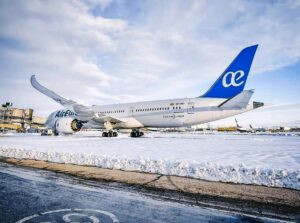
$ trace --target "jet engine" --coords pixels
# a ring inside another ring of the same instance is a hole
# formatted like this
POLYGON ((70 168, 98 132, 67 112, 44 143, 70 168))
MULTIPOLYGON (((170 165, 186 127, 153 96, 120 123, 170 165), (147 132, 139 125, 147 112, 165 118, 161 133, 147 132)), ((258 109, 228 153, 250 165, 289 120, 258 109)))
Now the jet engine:
POLYGON ((83 125, 79 120, 69 117, 63 117, 65 118, 60 118, 56 121, 55 126, 55 131, 58 133, 70 134, 76 132, 80 130, 83 125))

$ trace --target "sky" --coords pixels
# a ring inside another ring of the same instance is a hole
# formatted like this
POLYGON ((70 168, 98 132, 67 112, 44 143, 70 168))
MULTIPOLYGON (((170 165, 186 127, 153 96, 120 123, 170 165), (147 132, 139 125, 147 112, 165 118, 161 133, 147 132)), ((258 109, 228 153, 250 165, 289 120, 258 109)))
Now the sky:
MULTIPOLYGON (((238 116, 242 124, 251 123, 255 125, 300 125, 300 86, 300 1, 270 1, 218 0, 214 1, 196 0, 160 0, 127 0, 69 0, 65 1, 53 0, 27 0, 0 0, 0 102, 12 101, 16 107, 34 108, 36 115, 47 116, 51 111, 61 109, 60 105, 33 89, 30 84, 30 77, 33 73, 41 83, 63 96, 86 105, 105 104, 175 98, 196 97, 202 95, 215 81, 243 47, 259 44, 245 89, 255 89, 253 100, 266 102, 265 108, 238 116)), ((218 123, 233 123, 235 119, 231 118, 218 123)))

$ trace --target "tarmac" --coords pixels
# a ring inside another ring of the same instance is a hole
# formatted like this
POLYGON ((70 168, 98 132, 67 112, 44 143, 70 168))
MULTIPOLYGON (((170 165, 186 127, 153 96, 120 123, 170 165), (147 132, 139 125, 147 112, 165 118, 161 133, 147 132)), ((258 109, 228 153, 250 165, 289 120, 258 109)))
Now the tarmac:
MULTIPOLYGON (((251 209, 239 211, 221 209, 213 203, 206 202, 203 206, 204 199, 198 199, 197 202, 201 200, 202 204, 193 202, 193 197, 186 197, 179 193, 171 193, 166 191, 148 190, 141 186, 137 186, 113 182, 108 182, 97 180, 87 180, 61 173, 40 169, 9 164, 0 162, 0 222, 11 223, 26 223, 49 222, 53 223, 70 222, 85 222, 104 223, 119 222, 142 223, 146 222, 165 223, 181 222, 198 223, 200 222, 205 223, 217 222, 230 223, 241 223, 239 222, 252 223, 256 222, 265 223, 281 223, 294 222, 299 220, 299 215, 278 215, 266 216, 266 212, 259 213, 255 212, 251 213, 251 209)), ((235 203, 227 203, 223 204, 228 207, 232 207, 235 203)))
POLYGON ((281 219, 300 219, 300 191, 292 189, 261 186, 208 181, 176 176, 168 176, 148 173, 125 171, 113 169, 107 169, 91 166, 81 166, 72 164, 56 163, 35 160, 0 157, 0 162, 16 165, 16 166, 27 167, 57 172, 77 177, 82 179, 106 182, 115 182, 127 185, 138 187, 143 189, 161 194, 166 194, 166 197, 171 197, 182 200, 187 200, 198 205, 222 209, 228 211, 238 211, 270 217, 275 217, 281 219))

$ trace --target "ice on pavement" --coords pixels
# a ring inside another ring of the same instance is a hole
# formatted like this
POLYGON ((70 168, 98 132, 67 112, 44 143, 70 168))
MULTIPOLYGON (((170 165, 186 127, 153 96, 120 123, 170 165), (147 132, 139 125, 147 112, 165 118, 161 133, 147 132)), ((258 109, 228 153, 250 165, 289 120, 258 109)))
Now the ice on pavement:
POLYGON ((175 175, 215 181, 230 182, 252 184, 300 189, 300 136, 241 135, 215 134, 169 133, 151 133, 141 138, 131 138, 124 134, 117 138, 100 138, 101 132, 96 133, 80 133, 75 135, 52 137, 44 137, 37 135, 20 134, 4 135, 0 136, 0 156, 41 160, 55 162, 97 166, 105 168, 156 173, 168 175, 175 175))

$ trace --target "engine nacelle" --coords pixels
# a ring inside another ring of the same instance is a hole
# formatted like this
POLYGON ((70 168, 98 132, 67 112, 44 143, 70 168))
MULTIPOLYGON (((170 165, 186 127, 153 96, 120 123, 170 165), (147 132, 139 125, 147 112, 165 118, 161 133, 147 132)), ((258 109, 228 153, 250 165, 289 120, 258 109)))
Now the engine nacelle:
POLYGON ((55 131, 58 133, 70 134, 76 132, 80 130, 82 126, 82 123, 76 119, 75 119, 71 117, 65 117, 63 118, 59 118, 55 123, 55 131))

